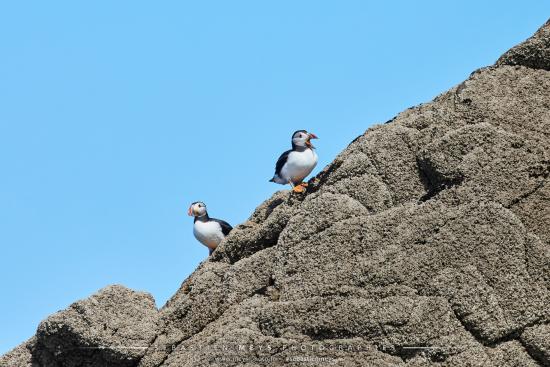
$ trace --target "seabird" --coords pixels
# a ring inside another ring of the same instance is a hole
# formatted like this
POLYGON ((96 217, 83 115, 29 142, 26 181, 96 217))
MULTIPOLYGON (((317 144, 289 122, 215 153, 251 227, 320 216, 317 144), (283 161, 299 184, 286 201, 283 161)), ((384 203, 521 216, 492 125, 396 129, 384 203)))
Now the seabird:
POLYGON ((289 184, 293 187, 293 192, 303 192, 308 184, 303 182, 304 178, 309 175, 316 165, 318 160, 318 157, 315 151, 315 147, 311 143, 311 139, 317 139, 316 135, 305 130, 298 130, 292 134, 292 149, 285 152, 280 156, 276 164, 274 177, 269 181, 284 185, 289 184))
POLYGON ((194 223, 193 232, 196 239, 204 245, 209 248, 209 254, 211 255, 218 245, 229 233, 233 229, 231 225, 220 219, 210 218, 207 212, 206 205, 202 202, 198 201, 191 204, 188 210, 188 216, 194 216, 194 223))

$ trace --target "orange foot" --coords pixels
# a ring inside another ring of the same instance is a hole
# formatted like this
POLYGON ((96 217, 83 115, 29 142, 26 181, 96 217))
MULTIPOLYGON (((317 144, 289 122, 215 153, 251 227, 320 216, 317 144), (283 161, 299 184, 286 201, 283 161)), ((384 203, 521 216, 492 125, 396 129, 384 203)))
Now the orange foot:
POLYGON ((302 183, 298 184, 293 187, 293 191, 297 193, 302 193, 306 191, 307 183, 302 183))

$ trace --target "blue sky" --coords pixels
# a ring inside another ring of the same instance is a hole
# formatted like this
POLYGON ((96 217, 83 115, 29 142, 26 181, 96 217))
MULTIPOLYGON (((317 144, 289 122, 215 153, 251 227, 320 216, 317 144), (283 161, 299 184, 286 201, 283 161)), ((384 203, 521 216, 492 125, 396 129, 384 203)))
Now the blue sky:
POLYGON ((32 336, 41 319, 108 284, 118 283, 152 293, 160 307, 209 252, 192 237, 192 220, 185 214, 190 201, 206 201, 211 215, 236 224, 245 221, 253 209, 282 186, 269 183, 277 156, 289 147, 291 132, 303 128, 318 134, 319 171, 354 138, 375 123, 384 122, 405 108, 427 101, 466 78, 473 69, 493 63, 502 52, 531 35, 548 18, 550 7, 543 1, 455 2, 402 0, 381 2, 353 1, 170 1, 154 2, 132 1, 11 1, 0 4, 0 249, 0 354, 32 336))

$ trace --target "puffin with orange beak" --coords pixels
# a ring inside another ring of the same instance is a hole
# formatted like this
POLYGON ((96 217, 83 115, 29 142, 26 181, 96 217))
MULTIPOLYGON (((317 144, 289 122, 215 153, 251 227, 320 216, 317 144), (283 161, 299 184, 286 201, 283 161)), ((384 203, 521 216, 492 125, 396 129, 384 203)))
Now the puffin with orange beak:
POLYGON ((315 147, 311 143, 311 139, 317 139, 316 135, 305 130, 298 130, 292 134, 292 149, 285 152, 280 156, 276 164, 274 177, 269 181, 285 185, 290 184, 295 192, 304 192, 308 184, 303 182, 303 179, 309 175, 315 167, 318 161, 318 157, 315 151, 315 147))
POLYGON ((209 254, 211 255, 218 245, 230 232, 234 228, 225 221, 209 217, 205 204, 199 201, 191 204, 188 210, 188 215, 194 217, 194 224, 193 231, 195 238, 209 249, 209 254))

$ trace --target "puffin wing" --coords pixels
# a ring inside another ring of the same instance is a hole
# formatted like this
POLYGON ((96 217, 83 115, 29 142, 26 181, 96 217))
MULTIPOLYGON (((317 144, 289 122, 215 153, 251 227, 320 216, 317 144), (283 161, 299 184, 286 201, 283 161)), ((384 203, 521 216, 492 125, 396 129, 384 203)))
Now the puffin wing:
POLYGON ((289 154, 293 151, 291 150, 287 150, 289 151, 286 151, 278 158, 275 169, 275 175, 280 175, 282 169, 286 162, 287 162, 289 154))
POLYGON ((218 219, 211 218, 210 220, 218 223, 220 226, 222 230, 223 235, 226 236, 228 235, 233 228, 230 224, 222 220, 218 219))

